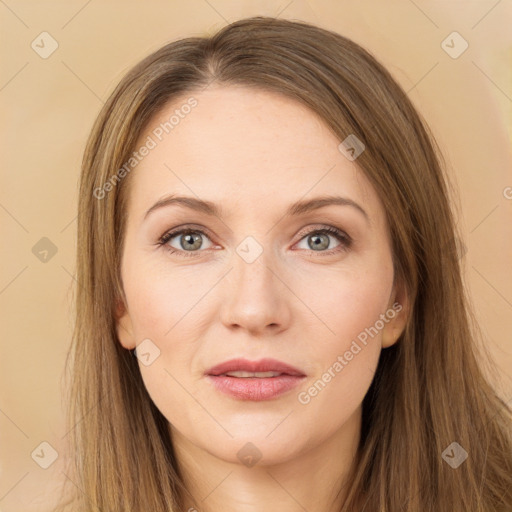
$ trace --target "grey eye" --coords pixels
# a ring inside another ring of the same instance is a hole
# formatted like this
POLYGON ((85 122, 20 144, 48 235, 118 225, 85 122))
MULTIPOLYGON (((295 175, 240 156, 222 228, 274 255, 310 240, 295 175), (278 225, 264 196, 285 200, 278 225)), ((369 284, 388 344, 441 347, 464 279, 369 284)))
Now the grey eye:
POLYGON ((195 251, 201 248, 209 248, 207 247, 203 247, 203 238, 207 238, 205 234, 198 231, 188 231, 176 233, 169 239, 168 244, 172 247, 176 249, 187 251, 195 251), (179 240, 179 246, 173 245, 174 238, 179 240))
MULTIPOLYGON (((298 248, 309 249, 315 251, 322 251, 326 249, 333 249, 338 246, 330 246, 330 238, 336 240, 336 236, 325 233, 319 232, 314 232, 305 236, 299 243, 299 244, 306 240, 308 247, 300 247, 298 248)), ((340 242, 338 240, 337 243, 339 246, 340 242)))

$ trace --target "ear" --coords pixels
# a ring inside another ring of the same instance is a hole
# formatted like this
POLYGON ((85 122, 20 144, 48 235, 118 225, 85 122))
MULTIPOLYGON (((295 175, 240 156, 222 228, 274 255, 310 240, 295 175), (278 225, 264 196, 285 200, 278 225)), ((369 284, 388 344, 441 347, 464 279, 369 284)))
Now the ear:
POLYGON ((382 348, 387 348, 395 344, 405 329, 410 311, 410 304, 405 285, 401 279, 399 283, 395 283, 389 304, 385 314, 387 320, 383 329, 382 336, 382 348))
POLYGON ((134 349, 136 345, 134 338, 131 318, 127 308, 122 299, 117 299, 116 302, 115 313, 116 331, 119 342, 125 349, 130 350, 134 349))

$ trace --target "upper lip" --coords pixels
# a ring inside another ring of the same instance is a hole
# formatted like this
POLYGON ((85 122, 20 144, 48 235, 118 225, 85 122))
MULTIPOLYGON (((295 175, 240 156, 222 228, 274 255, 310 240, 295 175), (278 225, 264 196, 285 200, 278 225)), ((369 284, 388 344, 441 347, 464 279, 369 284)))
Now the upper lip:
POLYGON ((226 361, 215 366, 206 371, 206 375, 218 376, 230 372, 238 371, 255 372, 269 372, 271 371, 293 376, 305 376, 305 374, 300 370, 286 363, 273 359, 267 358, 256 361, 252 361, 241 358, 226 361))

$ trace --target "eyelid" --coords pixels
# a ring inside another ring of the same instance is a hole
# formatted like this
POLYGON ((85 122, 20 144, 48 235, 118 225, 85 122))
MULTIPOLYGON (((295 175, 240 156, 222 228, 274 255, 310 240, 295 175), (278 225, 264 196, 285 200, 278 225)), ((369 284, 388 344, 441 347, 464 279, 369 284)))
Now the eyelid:
POLYGON ((300 242, 304 237, 313 233, 322 232, 329 232, 327 233, 334 236, 337 234, 346 239, 347 242, 352 242, 352 238, 342 229, 332 225, 326 224, 313 224, 315 225, 310 225, 297 233, 300 242))

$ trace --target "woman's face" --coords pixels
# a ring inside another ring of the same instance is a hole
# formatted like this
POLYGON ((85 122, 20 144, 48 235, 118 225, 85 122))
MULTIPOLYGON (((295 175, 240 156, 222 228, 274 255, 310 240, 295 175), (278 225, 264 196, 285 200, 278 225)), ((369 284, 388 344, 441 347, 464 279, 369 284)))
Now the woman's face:
POLYGON ((394 343, 404 328, 405 298, 394 286, 391 247, 383 205, 363 173, 338 148, 340 142, 315 114, 288 98, 248 88, 215 86, 173 102, 158 113, 136 145, 140 159, 131 175, 127 223, 121 270, 126 302, 118 307, 118 337, 125 349, 137 348, 140 370, 149 395, 170 424, 174 437, 226 461, 246 463, 247 456, 269 465, 300 456, 333 436, 351 436, 360 429, 361 404, 373 378, 381 349, 394 343), (211 369, 224 362, 243 359, 221 368, 211 369), (326 198, 344 198, 335 202, 314 202, 326 198), (170 197, 189 199, 170 202, 170 197), (176 233, 187 227, 190 233, 176 233))

